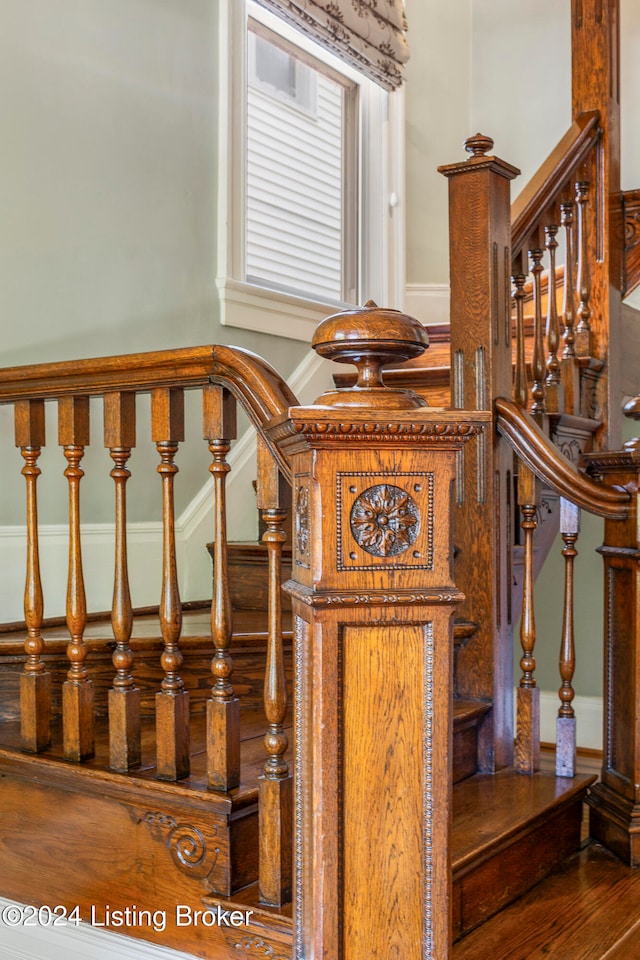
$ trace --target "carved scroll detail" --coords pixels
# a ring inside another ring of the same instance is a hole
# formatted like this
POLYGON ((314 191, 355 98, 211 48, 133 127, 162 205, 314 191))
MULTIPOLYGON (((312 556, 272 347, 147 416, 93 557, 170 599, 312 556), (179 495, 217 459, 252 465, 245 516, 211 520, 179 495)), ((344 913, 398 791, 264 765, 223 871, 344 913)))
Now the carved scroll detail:
POLYGON ((208 837, 197 827, 191 824, 179 822, 171 815, 158 811, 148 811, 141 817, 141 822, 148 826, 154 839, 162 841, 169 852, 174 863, 183 874, 201 881, 207 892, 215 892, 215 884, 213 878, 221 851, 212 841, 218 834, 217 825, 212 824, 207 828, 208 837))

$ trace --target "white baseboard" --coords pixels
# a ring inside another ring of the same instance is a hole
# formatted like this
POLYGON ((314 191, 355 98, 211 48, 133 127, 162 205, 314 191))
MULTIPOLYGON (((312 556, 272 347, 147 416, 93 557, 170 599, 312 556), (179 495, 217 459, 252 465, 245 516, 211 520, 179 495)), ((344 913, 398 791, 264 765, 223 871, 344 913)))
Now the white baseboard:
POLYGON ((442 324, 448 324, 450 319, 450 287, 446 284, 406 284, 405 291, 404 308, 405 312, 414 317, 426 326, 442 324))
MULTIPOLYGON (((577 720, 577 744, 579 748, 601 750, 603 746, 603 701, 601 697, 575 696, 573 705, 577 720)), ((541 726, 540 737, 542 742, 556 744, 556 721, 559 705, 559 699, 556 691, 540 691, 540 706, 541 726)))

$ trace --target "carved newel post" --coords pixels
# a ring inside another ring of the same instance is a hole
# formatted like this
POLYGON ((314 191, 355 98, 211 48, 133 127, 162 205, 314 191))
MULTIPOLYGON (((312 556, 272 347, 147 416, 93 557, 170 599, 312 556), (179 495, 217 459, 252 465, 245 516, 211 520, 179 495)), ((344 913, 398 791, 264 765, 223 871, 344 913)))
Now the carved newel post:
MULTIPOLYGON (((625 520, 604 520, 604 546, 599 548, 604 560, 605 607, 604 628, 604 733, 601 781, 593 786, 589 795, 591 836, 613 850, 630 866, 640 866, 640 545, 637 491, 640 486, 640 439, 628 440, 623 451, 584 455, 584 459, 590 470, 611 485, 629 490, 633 495, 629 514, 625 520)), ((640 398, 635 398, 625 406, 625 414, 634 419, 640 419, 640 398)))
POLYGON ((296 740, 295 835, 295 958, 322 957, 338 960, 369 960, 373 956, 400 956, 405 960, 445 960, 450 954, 450 835, 453 612, 461 596, 453 581, 451 513, 456 451, 481 430, 488 415, 432 410, 412 392, 385 388, 380 372, 383 366, 419 355, 428 344, 424 328, 409 316, 368 303, 365 308, 328 318, 318 327, 312 345, 321 356, 358 365, 357 386, 324 394, 313 407, 294 407, 270 428, 271 437, 291 458, 294 496, 293 579, 285 586, 293 599, 294 627, 296 740))

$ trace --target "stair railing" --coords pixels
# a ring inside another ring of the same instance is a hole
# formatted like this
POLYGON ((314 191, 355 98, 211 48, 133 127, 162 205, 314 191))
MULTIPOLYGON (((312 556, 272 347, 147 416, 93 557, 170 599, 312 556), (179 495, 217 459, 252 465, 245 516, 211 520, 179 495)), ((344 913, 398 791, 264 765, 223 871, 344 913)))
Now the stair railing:
MULTIPOLYGON (((83 455, 90 442, 90 398, 104 397, 104 441, 114 465, 111 471, 115 492, 115 553, 112 615, 114 679, 108 694, 109 768, 118 773, 134 772, 141 762, 141 695, 131 643, 134 610, 131 597, 127 534, 127 486, 131 453, 136 444, 136 400, 142 392, 151 394, 151 435, 160 460, 162 535, 162 576, 159 615, 164 648, 160 660, 165 675, 155 698, 156 777, 176 782, 190 775, 190 695, 181 676, 182 605, 179 588, 175 519, 175 493, 179 445, 185 438, 184 391, 200 389, 202 397, 202 434, 209 447, 215 495, 215 575, 210 617, 213 646, 211 694, 206 706, 207 787, 227 792, 240 784, 240 702, 232 685, 233 663, 230 651, 232 616, 226 556, 226 478, 230 468, 226 458, 236 431, 235 394, 258 429, 297 402, 284 381, 263 361, 249 353, 215 346, 173 351, 5 369, 0 376, 0 403, 15 406, 15 441, 23 456, 27 501, 26 521, 25 640, 26 661, 21 678, 21 741, 23 751, 40 754, 51 745, 52 679, 43 655, 44 598, 40 561, 37 487, 40 453, 45 444, 45 403, 57 404, 59 442, 63 447, 69 493, 69 543, 66 609, 69 670, 62 688, 63 756, 79 764, 93 758, 95 697, 85 638, 87 612, 80 509, 83 455), (224 385, 229 362, 233 368, 233 395, 224 385)), ((268 438, 260 446, 259 499, 268 527, 265 537, 272 555, 267 673, 264 696, 268 730, 265 737, 268 758, 261 784, 263 901, 278 905, 291 897, 291 779, 284 756, 287 743, 283 725, 287 706, 284 670, 278 560, 283 536, 278 477, 289 471, 288 462, 268 438)))
POLYGON ((264 687, 266 757, 260 784, 260 898, 278 907, 293 893, 296 955, 339 956, 344 944, 401 952, 410 960, 450 956, 451 908, 450 850, 453 612, 462 598, 453 579, 453 544, 449 520, 456 459, 467 442, 481 435, 489 414, 430 410, 415 393, 385 387, 380 369, 422 353, 428 341, 423 327, 409 317, 368 304, 361 310, 330 318, 319 327, 313 346, 323 356, 358 366, 358 382, 353 388, 328 392, 311 407, 299 407, 286 384, 265 362, 238 348, 214 347, 7 369, 0 374, 0 404, 13 404, 27 490, 26 663, 21 681, 22 748, 39 754, 48 749, 53 685, 45 667, 36 490, 46 402, 57 403, 69 492, 68 673, 63 690, 64 757, 82 765, 93 755, 94 689, 84 634, 87 620, 80 511, 83 455, 90 440, 90 399, 105 396, 105 442, 114 465, 116 553, 113 613, 115 679, 109 695, 111 765, 115 772, 132 774, 141 760, 140 692, 137 688, 126 520, 130 454, 136 443, 136 396, 151 393, 151 432, 159 460, 163 544, 160 612, 163 678, 155 699, 157 777, 176 782, 189 776, 190 695, 182 675, 182 604, 179 590, 175 500, 180 445, 186 437, 185 390, 202 391, 203 435, 210 451, 215 493, 215 580, 211 607, 212 687, 207 712, 208 788, 229 791, 238 783, 240 746, 238 697, 233 688, 232 617, 225 553, 227 456, 235 430, 235 400, 239 400, 260 434, 257 490, 270 560, 267 669, 264 687), (294 712, 295 794, 287 756, 287 696, 283 652, 279 560, 284 535, 283 478, 292 483, 294 527, 292 579, 285 585, 293 600, 295 669, 294 712))
POLYGON ((512 279, 516 304, 516 400, 537 416, 569 414, 595 416, 593 391, 580 390, 580 380, 588 377, 587 371, 601 367, 593 356, 590 332, 590 261, 596 257, 596 239, 602 215, 599 185, 600 132, 598 111, 579 115, 567 132, 512 205, 512 279), (529 273, 533 312, 533 346, 529 373, 524 354, 525 328, 520 291, 529 273), (545 317, 543 279, 545 250, 548 257, 545 280, 547 307, 545 317), (559 313, 557 299, 558 283, 562 292, 562 307, 559 313), (559 236, 564 248, 559 260, 559 236), (532 382, 530 394, 522 385, 532 382))
MULTIPOLYGON (((488 155, 494 141, 479 133, 465 142, 469 160, 439 168, 449 181, 450 220, 452 408, 493 410, 496 397, 514 398, 574 459, 589 445, 607 415, 606 396, 597 379, 607 367, 602 347, 604 319, 600 318, 597 338, 590 334, 591 275, 603 276, 593 265, 603 254, 604 201, 601 186, 602 154, 601 113, 594 111, 579 114, 561 141, 514 203, 509 200, 510 182, 520 171, 497 157, 488 155), (529 298, 534 308, 528 331, 526 315, 529 298), (558 308, 558 283, 562 283, 562 310, 558 308)), ((455 535, 459 551, 457 576, 466 596, 461 615, 480 626, 475 636, 460 653, 458 679, 459 695, 492 701, 494 714, 481 769, 489 771, 512 763, 514 738, 509 690, 512 685, 513 561, 509 530, 514 496, 527 515, 522 530, 525 549, 533 556, 533 537, 537 527, 539 484, 517 466, 497 431, 459 456, 456 492, 455 535), (487 530, 485 543, 478 547, 474 531, 487 530)), ((532 629, 528 584, 522 633, 523 679, 518 696, 523 704, 533 686, 529 673, 532 629)), ((526 766, 537 763, 528 746, 526 766)), ((605 295, 598 289, 598 304, 605 295)))
POLYGON ((533 773, 540 767, 539 691, 535 678, 535 655, 536 635, 534 605, 533 540, 539 503, 539 487, 541 483, 555 491, 561 499, 560 528, 564 546, 565 576, 563 599, 563 623, 559 654, 560 673, 559 706, 556 728, 556 775, 571 777, 575 775, 576 749, 576 720, 572 703, 574 695, 572 684, 575 662, 573 587, 573 567, 579 530, 579 513, 581 509, 612 521, 626 521, 634 508, 630 489, 616 488, 591 480, 565 458, 532 417, 510 400, 499 398, 495 400, 497 429, 510 445, 520 462, 518 496, 525 536, 524 565, 524 583, 520 637, 522 648, 521 675, 517 693, 517 709, 515 765, 521 773, 533 773))

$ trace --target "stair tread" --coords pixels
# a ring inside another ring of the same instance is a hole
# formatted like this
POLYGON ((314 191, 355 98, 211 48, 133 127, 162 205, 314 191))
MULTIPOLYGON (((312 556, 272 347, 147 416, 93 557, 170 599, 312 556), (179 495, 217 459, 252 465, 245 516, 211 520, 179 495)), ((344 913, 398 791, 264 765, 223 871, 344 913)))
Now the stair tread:
POLYGON ((206 803, 213 812, 230 814, 257 801, 257 784, 265 759, 263 739, 267 724, 262 709, 244 708, 241 714, 241 784, 227 793, 208 790, 206 783, 206 756, 205 717, 203 713, 192 715, 190 727, 191 735, 191 775, 176 783, 160 781, 155 778, 155 725, 152 718, 142 718, 142 765, 126 774, 116 773, 110 770, 108 764, 108 731, 106 719, 96 719, 96 753, 94 758, 82 764, 70 763, 62 757, 60 722, 52 724, 53 746, 39 755, 26 754, 20 751, 20 725, 18 721, 0 723, 0 769, 12 769, 27 776, 31 767, 36 777, 39 764, 44 764, 51 779, 61 783, 82 776, 87 790, 132 792, 144 785, 145 790, 184 797, 187 793, 192 800, 206 803))
POLYGON ((560 956, 564 960, 604 960, 631 960, 640 956, 638 944, 638 904, 640 897, 640 871, 629 868, 603 847, 593 842, 572 857, 527 893, 459 941, 453 948, 453 960, 541 960, 560 956))
POLYGON ((552 808, 557 808, 574 803, 594 780, 594 776, 579 775, 571 779, 556 778, 554 774, 541 772, 528 776, 507 768, 495 774, 477 774, 455 785, 453 793, 452 863, 454 874, 460 874, 481 862, 484 857, 494 855, 499 849, 508 845, 519 835, 543 820, 552 808))
POLYGON ((491 701, 475 699, 459 699, 455 698, 453 702, 453 709, 454 729, 466 723, 481 719, 491 708, 491 701))

